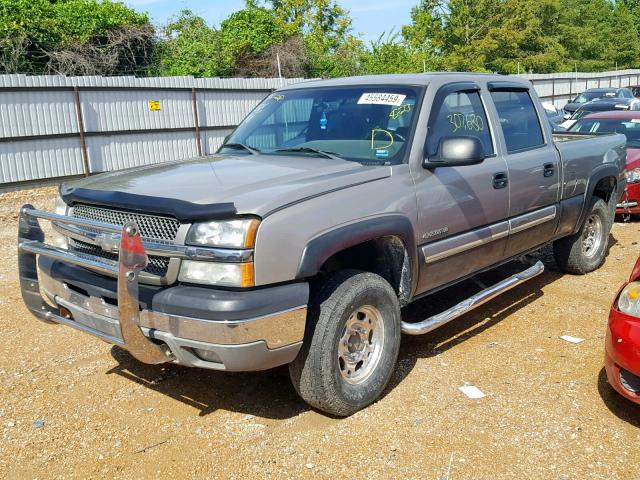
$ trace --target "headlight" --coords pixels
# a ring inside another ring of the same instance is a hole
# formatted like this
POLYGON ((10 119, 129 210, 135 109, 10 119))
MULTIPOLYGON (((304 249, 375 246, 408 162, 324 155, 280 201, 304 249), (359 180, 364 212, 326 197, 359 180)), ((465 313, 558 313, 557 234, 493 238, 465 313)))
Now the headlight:
POLYGON ((255 243, 256 234, 259 223, 258 219, 237 219, 239 220, 217 221, 198 223, 192 225, 187 235, 186 244, 190 245, 220 247, 233 248, 252 248, 255 243))
POLYGON ((618 309, 625 314, 637 317, 640 317, 640 282, 631 282, 623 289, 618 300, 618 309))
MULTIPOLYGON (((58 230, 54 221, 53 225, 52 244, 56 247, 67 250, 68 248, 68 238, 59 231, 58 230)), ((68 207, 61 197, 57 197, 55 204, 54 211, 57 215, 66 215, 67 213, 68 207)))
POLYGON ((640 182, 640 168, 635 168, 637 169, 630 170, 625 172, 626 179, 627 183, 631 183, 640 182))
POLYGON ((182 262, 179 277, 179 281, 189 283, 207 284, 211 285, 235 287, 250 287, 254 286, 254 274, 253 263, 223 263, 203 262, 186 260, 182 262))

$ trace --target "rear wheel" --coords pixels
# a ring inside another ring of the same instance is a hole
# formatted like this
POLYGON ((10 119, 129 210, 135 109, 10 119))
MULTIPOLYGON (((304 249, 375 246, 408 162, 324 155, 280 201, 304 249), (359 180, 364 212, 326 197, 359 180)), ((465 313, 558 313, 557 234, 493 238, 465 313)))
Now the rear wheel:
POLYGON ((599 268, 605 260, 608 249, 608 239, 612 224, 612 213, 606 202, 600 198, 594 197, 591 201, 587 216, 580 230, 577 234, 554 241, 554 254, 556 261, 561 269, 566 272, 576 274, 586 274, 599 268))
POLYGON ((322 411, 339 416, 348 416, 372 403, 379 397, 390 380, 397 358, 401 337, 399 304, 393 288, 381 277, 372 273, 349 270, 337 273, 322 286, 310 305, 307 331, 303 348, 289 368, 292 381, 297 391, 306 402, 322 411))

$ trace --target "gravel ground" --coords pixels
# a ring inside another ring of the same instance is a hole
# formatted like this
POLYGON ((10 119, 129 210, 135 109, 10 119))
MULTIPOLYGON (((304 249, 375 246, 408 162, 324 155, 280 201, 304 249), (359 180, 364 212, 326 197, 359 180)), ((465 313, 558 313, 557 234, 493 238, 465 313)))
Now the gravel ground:
MULTIPOLYGON (((390 387, 379 402, 347 419, 331 418, 309 409, 296 395, 283 369, 259 374, 229 374, 177 367, 140 365, 124 351, 66 327, 46 325, 33 318, 22 305, 17 279, 16 248, 17 209, 27 201, 43 208, 53 208, 54 188, 8 193, 0 196, 0 245, 7 256, 0 266, 0 451, 0 478, 152 477, 229 478, 413 478, 438 480, 515 478, 522 479, 640 479, 639 445, 640 408, 617 397, 607 385, 603 368, 603 343, 608 311, 615 292, 628 275, 639 252, 640 223, 615 224, 611 237, 612 249, 603 269, 583 277, 560 275, 548 255, 543 255, 548 270, 541 276, 426 337, 404 338, 398 365, 390 387), (464 384, 477 385, 487 397, 471 401, 457 389, 464 384), (558 339, 564 333, 586 339, 577 346, 558 339)), ((417 319, 432 306, 424 300, 404 313, 417 319)), ((468 288, 464 285, 449 293, 453 296, 468 288)))

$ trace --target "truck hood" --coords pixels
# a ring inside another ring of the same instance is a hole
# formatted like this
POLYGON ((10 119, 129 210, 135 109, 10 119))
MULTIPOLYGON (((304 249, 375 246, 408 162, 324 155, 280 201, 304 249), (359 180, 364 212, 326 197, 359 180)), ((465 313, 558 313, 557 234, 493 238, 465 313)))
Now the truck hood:
POLYGON ((253 214, 263 217, 275 210, 321 195, 355 185, 374 181, 389 177, 392 172, 390 166, 364 166, 360 163, 343 160, 291 155, 224 156, 218 155, 140 167, 117 172, 101 174, 61 187, 61 193, 67 203, 80 202, 114 206, 129 209, 159 213, 171 213, 181 220, 187 220, 189 210, 195 212, 192 219, 200 219, 210 211, 213 217, 229 214, 253 214))

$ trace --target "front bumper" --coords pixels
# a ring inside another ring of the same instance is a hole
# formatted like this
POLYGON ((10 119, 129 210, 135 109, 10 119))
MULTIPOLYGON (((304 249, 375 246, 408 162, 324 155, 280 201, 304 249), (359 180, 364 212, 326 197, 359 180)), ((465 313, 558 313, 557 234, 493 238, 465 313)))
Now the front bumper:
POLYGON ((620 215, 627 214, 636 214, 640 213, 640 183, 628 183, 621 202, 616 205, 616 214, 620 215))
POLYGON ((605 343, 605 367, 609 383, 619 394, 632 401, 640 404, 640 320, 621 313, 614 306, 610 314, 605 343))
MULTIPOLYGON (((64 324, 93 335, 129 350, 135 357, 146 363, 174 362, 182 365, 229 371, 251 371, 264 370, 289 363, 295 358, 302 345, 306 320, 306 305, 309 293, 308 284, 300 283, 247 291, 232 291, 186 286, 167 288, 138 285, 137 276, 141 265, 127 266, 125 247, 121 247, 118 280, 104 274, 105 264, 94 265, 95 261, 53 248, 44 243, 44 234, 28 206, 21 211, 19 235, 19 263, 22 294, 25 304, 34 315, 45 322, 64 324)), ((136 256, 144 252, 143 243, 137 243, 136 256)))

